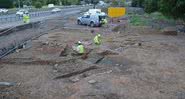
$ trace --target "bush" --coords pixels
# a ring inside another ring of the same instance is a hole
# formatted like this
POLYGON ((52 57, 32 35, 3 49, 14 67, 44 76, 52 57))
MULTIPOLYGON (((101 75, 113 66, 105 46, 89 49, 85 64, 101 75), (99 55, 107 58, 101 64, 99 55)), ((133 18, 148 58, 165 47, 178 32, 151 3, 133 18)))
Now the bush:
POLYGON ((170 18, 168 18, 161 13, 159 12, 153 12, 155 13, 151 13, 150 16, 155 20, 168 20, 170 18))
POLYGON ((36 8, 41 8, 42 6, 41 2, 36 2, 35 5, 36 8))
POLYGON ((118 6, 118 1, 114 0, 112 3, 112 6, 118 6))
POLYGON ((120 2, 120 6, 124 7, 125 5, 125 0, 121 0, 120 2))
POLYGON ((132 16, 132 17, 130 21, 131 24, 135 26, 142 26, 146 25, 146 20, 143 19, 139 16, 136 15, 132 16))
POLYGON ((111 2, 113 3, 110 5, 114 6, 118 7, 116 6, 124 7, 125 5, 125 0, 121 0, 117 1, 119 0, 115 0, 111 2))

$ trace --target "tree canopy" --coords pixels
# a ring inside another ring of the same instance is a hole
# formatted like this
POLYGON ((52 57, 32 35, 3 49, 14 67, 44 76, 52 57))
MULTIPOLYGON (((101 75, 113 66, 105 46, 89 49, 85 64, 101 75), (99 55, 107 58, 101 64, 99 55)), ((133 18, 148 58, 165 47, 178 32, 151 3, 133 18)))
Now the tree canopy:
POLYGON ((35 6, 39 6, 37 5, 41 6, 39 5, 43 6, 48 4, 63 5, 73 5, 80 4, 80 1, 82 0, 0 0, 0 8, 12 8, 13 6, 18 7, 20 5, 22 7, 24 6, 22 5, 35 6))
POLYGON ((0 0, 0 8, 9 8, 13 7, 13 0, 0 0))
POLYGON ((20 6, 23 7, 23 5, 33 6, 37 7, 42 6, 49 4, 62 5, 75 5, 80 4, 81 1, 84 1, 86 3, 96 4, 100 1, 98 0, 0 0, 0 8, 10 8, 14 6, 16 7, 20 6))
POLYGON ((164 15, 171 16, 175 18, 181 18, 185 19, 185 9, 184 11, 185 5, 185 0, 133 0, 132 5, 134 7, 142 7, 144 8, 146 12, 150 13, 152 12, 159 11, 163 13, 164 15))

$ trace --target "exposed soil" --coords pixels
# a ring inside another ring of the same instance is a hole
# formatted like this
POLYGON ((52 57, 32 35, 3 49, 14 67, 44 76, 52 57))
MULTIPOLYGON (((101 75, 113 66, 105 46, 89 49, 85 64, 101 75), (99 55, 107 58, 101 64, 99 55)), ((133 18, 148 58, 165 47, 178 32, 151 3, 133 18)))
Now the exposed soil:
MULTIPOLYGON (((64 28, 60 25, 56 29, 45 35, 33 40, 31 44, 31 48, 21 49, 17 52, 11 54, 0 61, 0 81, 13 82, 17 82, 16 86, 6 88, 0 87, 0 99, 185 99, 185 60, 185 36, 178 36, 164 35, 159 31, 146 26, 139 26, 135 27, 124 24, 126 25, 125 29, 122 28, 115 32, 111 31, 113 24, 105 27, 97 28, 91 28, 87 26, 77 26, 75 18, 78 16, 69 17, 64 26, 69 28, 64 28), (71 46, 80 39, 87 49, 92 49, 91 53, 88 54, 87 59, 83 59, 79 56, 72 56, 71 46), (96 32, 102 34, 102 45, 98 46, 94 45, 92 41, 95 35, 90 32, 92 29, 96 32), (61 51, 67 46, 65 45, 70 45, 66 56, 60 56, 61 51), (74 73, 73 75, 62 77, 56 80, 55 78, 59 76, 74 73), (98 67, 94 69, 86 69, 93 66, 98 67)), ((49 26, 53 24, 60 24, 64 20, 51 20, 49 26)))

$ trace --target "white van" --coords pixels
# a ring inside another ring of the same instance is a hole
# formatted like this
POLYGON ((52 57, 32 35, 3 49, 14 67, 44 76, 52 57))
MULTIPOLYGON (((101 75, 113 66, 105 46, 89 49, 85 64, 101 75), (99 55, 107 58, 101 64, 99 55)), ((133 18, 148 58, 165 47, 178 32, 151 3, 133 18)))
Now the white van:
POLYGON ((92 14, 101 13, 101 9, 89 9, 88 13, 92 14))
POLYGON ((87 15, 83 15, 82 17, 78 17, 77 22, 77 24, 82 25, 83 24, 84 25, 88 25, 92 27, 99 26, 103 25, 102 24, 102 20, 106 18, 106 16, 99 14, 91 14, 87 15))
POLYGON ((54 4, 48 4, 48 8, 53 8, 54 6, 54 4))
POLYGON ((101 9, 89 9, 89 11, 84 13, 84 15, 88 15, 92 14, 90 15, 96 14, 103 15, 101 16, 106 16, 106 13, 102 12, 101 13, 101 9))

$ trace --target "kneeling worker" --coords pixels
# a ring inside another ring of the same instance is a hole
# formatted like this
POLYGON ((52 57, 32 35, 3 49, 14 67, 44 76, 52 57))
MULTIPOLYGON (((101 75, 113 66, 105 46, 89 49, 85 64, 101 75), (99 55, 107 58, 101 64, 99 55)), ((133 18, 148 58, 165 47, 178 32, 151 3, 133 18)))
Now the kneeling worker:
POLYGON ((94 37, 94 42, 96 45, 100 45, 101 43, 101 36, 102 35, 98 34, 94 37))
POLYGON ((85 52, 85 48, 83 44, 79 41, 78 40, 77 46, 73 47, 74 52, 75 50, 75 55, 83 55, 85 52))

